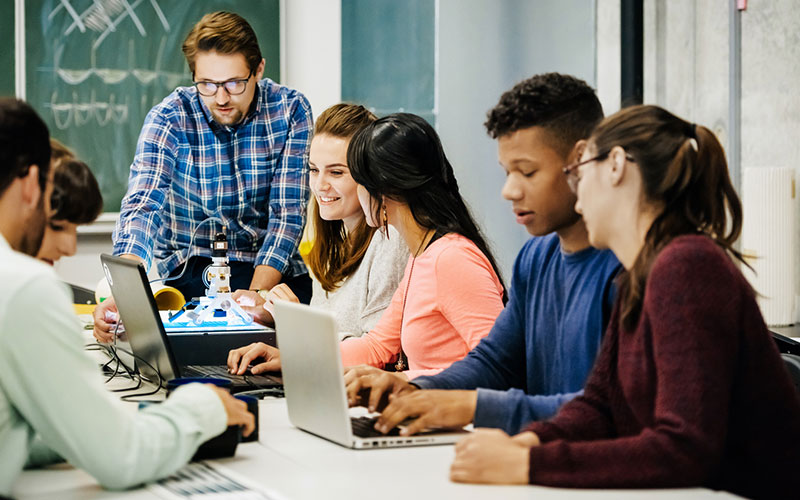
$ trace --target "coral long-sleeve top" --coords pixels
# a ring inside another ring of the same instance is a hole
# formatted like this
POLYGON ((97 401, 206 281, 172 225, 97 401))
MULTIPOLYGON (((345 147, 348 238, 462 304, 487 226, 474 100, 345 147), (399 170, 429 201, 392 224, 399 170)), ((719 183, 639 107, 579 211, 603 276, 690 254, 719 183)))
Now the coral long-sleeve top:
POLYGON ((472 241, 458 234, 450 233, 434 241, 416 258, 410 258, 403 277, 390 305, 372 331, 359 338, 347 339, 340 344, 344 367, 362 364, 382 367, 394 359, 402 347, 408 359, 409 369, 405 374, 410 378, 438 373, 463 357, 487 335, 503 307, 503 286, 487 258, 472 241))

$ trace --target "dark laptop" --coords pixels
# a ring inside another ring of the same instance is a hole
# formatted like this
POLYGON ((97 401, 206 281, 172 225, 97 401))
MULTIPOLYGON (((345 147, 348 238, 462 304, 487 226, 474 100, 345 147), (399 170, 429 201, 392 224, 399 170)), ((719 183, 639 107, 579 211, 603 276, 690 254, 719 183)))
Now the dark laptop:
POLYGON ((173 353, 150 288, 146 272, 142 264, 130 260, 103 254, 101 261, 129 341, 133 353, 144 362, 137 359, 136 364, 140 374, 145 378, 155 383, 160 378, 164 381, 178 377, 204 377, 225 378, 232 382, 232 392, 252 391, 262 389, 282 388, 282 379, 276 376, 262 375, 250 375, 238 376, 229 374, 225 365, 179 365, 173 353))

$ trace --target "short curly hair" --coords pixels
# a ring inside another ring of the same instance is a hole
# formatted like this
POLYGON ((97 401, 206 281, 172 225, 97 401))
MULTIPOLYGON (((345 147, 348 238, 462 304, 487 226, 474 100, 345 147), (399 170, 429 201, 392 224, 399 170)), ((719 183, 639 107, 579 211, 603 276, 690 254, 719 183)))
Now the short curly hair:
POLYGON ((552 72, 536 75, 517 84, 513 88, 502 95, 498 103, 488 114, 485 126, 489 135, 495 139, 515 132, 522 129, 539 126, 547 129, 558 143, 559 149, 568 151, 578 140, 588 138, 593 129, 603 118, 603 110, 594 90, 584 81, 572 76, 552 72))

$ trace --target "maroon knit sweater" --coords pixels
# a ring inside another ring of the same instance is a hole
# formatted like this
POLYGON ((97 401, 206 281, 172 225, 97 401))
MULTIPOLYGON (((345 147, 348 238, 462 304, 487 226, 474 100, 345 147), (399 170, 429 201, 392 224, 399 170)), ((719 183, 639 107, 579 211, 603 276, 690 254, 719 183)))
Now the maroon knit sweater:
POLYGON ((583 395, 566 404, 552 420, 532 424, 528 429, 538 434, 543 444, 530 450, 530 483, 566 487, 705 487, 728 490, 743 496, 800 498, 800 400, 765 325, 750 286, 731 260, 712 240, 702 235, 680 236, 668 244, 655 259, 646 287, 643 309, 635 331, 622 331, 615 307, 604 342, 583 395))

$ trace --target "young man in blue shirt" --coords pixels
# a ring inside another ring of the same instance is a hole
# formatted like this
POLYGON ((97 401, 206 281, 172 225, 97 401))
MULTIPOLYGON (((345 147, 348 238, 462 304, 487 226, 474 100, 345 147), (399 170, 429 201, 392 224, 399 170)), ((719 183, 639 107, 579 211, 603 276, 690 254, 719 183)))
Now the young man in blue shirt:
POLYGON ((392 394, 375 427, 384 433, 408 418, 415 419, 402 432, 407 435, 429 427, 462 426, 472 422, 479 427, 497 427, 516 434, 528 422, 553 416, 561 405, 580 393, 596 356, 610 314, 614 292, 613 281, 620 267, 611 251, 591 248, 583 221, 574 209, 576 199, 568 186, 561 168, 580 157, 584 140, 603 117, 602 108, 593 90, 585 82, 570 76, 550 72, 523 81, 503 95, 486 122, 487 132, 498 141, 498 157, 507 177, 501 196, 510 201, 517 221, 533 235, 520 252, 514 266, 510 299, 488 336, 462 360, 435 376, 414 378, 410 384, 397 375, 366 367, 353 368, 346 375, 350 405, 365 404, 372 410, 381 409, 387 402, 383 395, 392 394))
MULTIPOLYGON (((284 281, 302 302, 310 302, 311 280, 298 252, 308 198, 307 152, 310 141, 312 119, 310 105, 302 94, 263 77, 264 63, 256 37, 248 22, 234 13, 218 12, 204 16, 192 29, 182 47, 194 80, 193 87, 179 87, 151 110, 146 117, 131 168, 128 191, 123 200, 114 236, 114 254, 149 263, 157 259, 159 276, 175 276, 186 269, 185 275, 168 283, 181 291, 187 298, 206 294, 202 276, 210 260, 215 234, 226 227, 232 289, 269 289, 284 281)), ((115 309, 113 302, 106 302, 95 310, 95 336, 102 341, 111 340, 111 325, 105 321, 105 311, 115 309)))

